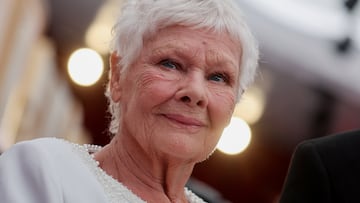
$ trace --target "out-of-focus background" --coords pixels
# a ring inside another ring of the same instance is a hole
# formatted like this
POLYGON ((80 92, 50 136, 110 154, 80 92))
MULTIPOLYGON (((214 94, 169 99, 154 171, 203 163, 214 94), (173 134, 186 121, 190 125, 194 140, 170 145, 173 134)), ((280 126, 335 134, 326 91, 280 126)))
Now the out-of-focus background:
MULTIPOLYGON (((234 127, 245 126, 232 132, 238 140, 229 142, 245 147, 232 155, 218 149, 209 160, 200 164, 195 168, 192 181, 188 184, 211 202, 275 203, 278 199, 292 153, 296 145, 303 140, 327 135, 338 132, 360 128, 360 12, 360 7, 357 0, 237 0, 240 5, 249 24, 260 43, 261 57, 259 74, 255 83, 246 93, 237 108, 234 117, 241 119, 239 123, 234 122, 234 127)), ((105 145, 109 140, 107 129, 109 116, 106 112, 107 104, 104 94, 107 79, 109 42, 111 34, 111 28, 122 0, 0 0, 0 153, 19 141, 42 137, 60 137, 79 143, 90 143, 105 145)))

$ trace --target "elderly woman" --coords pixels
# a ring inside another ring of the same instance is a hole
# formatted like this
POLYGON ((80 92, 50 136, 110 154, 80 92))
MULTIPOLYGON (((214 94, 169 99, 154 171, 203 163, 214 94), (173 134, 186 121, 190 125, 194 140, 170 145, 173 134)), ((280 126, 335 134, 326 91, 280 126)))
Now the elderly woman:
POLYGON ((45 138, 19 143, 6 152, 0 157, 0 192, 1 202, 52 202, 97 202, 204 202, 185 187, 195 164, 204 160, 212 153, 224 129, 229 123, 236 103, 255 75, 258 57, 257 45, 244 21, 236 4, 230 0, 133 0, 125 4, 114 30, 113 50, 110 59, 111 71, 107 94, 110 104, 109 108, 112 115, 110 130, 113 136, 111 142, 102 148, 94 145, 79 145, 55 138, 45 138))

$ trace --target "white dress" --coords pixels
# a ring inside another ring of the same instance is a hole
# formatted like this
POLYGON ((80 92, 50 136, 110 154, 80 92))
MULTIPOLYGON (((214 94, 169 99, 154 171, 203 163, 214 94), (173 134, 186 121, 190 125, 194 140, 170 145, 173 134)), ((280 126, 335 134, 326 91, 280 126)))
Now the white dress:
MULTIPOLYGON (((105 173, 98 165, 89 153, 89 149, 101 148, 88 145, 80 145, 54 138, 42 138, 29 141, 21 142, 15 145, 0 156, 0 202, 3 203, 143 203, 145 202, 133 193, 122 184, 105 173)), ((203 203, 204 201, 185 187, 185 193, 190 203, 203 203)))

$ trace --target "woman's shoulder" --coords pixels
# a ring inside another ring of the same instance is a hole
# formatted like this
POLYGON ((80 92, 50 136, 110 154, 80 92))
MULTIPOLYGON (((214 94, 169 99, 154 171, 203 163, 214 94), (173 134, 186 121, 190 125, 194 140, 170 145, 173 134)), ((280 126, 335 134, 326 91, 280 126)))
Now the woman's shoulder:
POLYGON ((68 145, 71 145, 64 140, 56 138, 48 137, 50 138, 39 138, 31 140, 23 141, 21 141, 15 144, 7 150, 5 151, 3 155, 17 153, 24 155, 45 155, 42 153, 46 152, 50 153, 57 149, 63 149, 70 146, 68 145))
POLYGON ((39 138, 31 140, 25 141, 21 141, 15 144, 7 150, 2 154, 0 156, 0 168, 5 165, 23 166, 35 168, 39 169, 50 165, 54 165, 63 154, 71 154, 71 144, 61 139, 55 138, 39 138))
MULTIPOLYGON (((5 194, 11 198, 15 198, 13 192, 21 189, 26 190, 30 188, 43 191, 37 195, 29 193, 33 201, 14 201, 18 202, 104 202, 105 196, 102 191, 100 186, 97 182, 95 177, 88 168, 81 158, 81 154, 84 151, 82 146, 62 139, 54 138, 40 138, 32 140, 19 142, 3 153, 0 157, 0 196, 5 194), (38 199, 37 198, 54 198, 51 200, 38 199), (12 190, 9 188, 18 188, 12 190), (76 187, 76 192, 73 191, 76 187)), ((4 201, 8 203, 13 201, 4 201)))
POLYGON ((67 142, 63 139, 54 137, 43 137, 41 138, 37 138, 23 141, 17 142, 19 143, 14 144, 14 147, 18 146, 33 147, 44 147, 51 146, 62 145, 67 142))

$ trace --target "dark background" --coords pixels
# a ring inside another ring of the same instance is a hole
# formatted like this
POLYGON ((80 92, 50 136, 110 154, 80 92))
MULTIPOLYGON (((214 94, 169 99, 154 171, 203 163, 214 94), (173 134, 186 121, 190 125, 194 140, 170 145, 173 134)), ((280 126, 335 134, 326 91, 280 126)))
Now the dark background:
MULTIPOLYGON (((210 159, 198 165, 195 169, 193 174, 195 178, 202 181, 220 192, 224 198, 232 202, 263 203, 271 203, 276 202, 282 186, 290 159, 295 146, 303 140, 323 136, 342 131, 360 128, 360 87, 356 79, 360 79, 360 71, 355 72, 353 67, 360 69, 359 50, 353 43, 351 34, 332 40, 319 37, 315 37, 300 33, 277 22, 268 18, 253 8, 244 6, 249 18, 249 23, 260 42, 261 57, 260 68, 261 73, 257 79, 257 85, 265 90, 266 96, 266 104, 264 113, 260 120, 251 126, 253 136, 250 146, 241 154, 234 156, 228 156, 216 151, 210 159), (356 74, 348 74, 352 71, 356 74)), ((85 46, 84 35, 89 23, 93 20, 98 9, 104 2, 103 0, 49 0, 49 19, 46 34, 55 42, 59 72, 64 78, 68 79, 66 72, 66 63, 71 52, 78 48, 85 46)), ((105 73, 100 81, 95 86, 83 88, 75 85, 68 80, 73 92, 84 108, 84 125, 89 131, 95 144, 104 145, 109 141, 107 130, 109 116, 106 112, 107 101, 103 95, 107 77, 105 73)), ((337 12, 349 12, 349 2, 356 6, 357 1, 339 1, 339 4, 344 4, 344 9, 337 12)), ((106 62, 108 55, 104 55, 106 62)))

